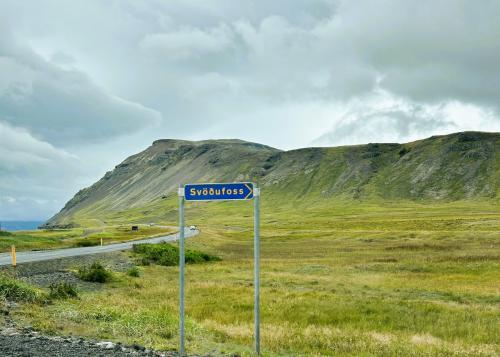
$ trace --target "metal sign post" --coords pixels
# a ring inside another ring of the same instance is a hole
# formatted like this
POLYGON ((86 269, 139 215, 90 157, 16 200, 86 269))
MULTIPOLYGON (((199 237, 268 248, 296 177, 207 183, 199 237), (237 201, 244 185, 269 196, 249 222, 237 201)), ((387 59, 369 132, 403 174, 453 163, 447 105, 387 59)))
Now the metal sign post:
POLYGON ((260 188, 255 188, 254 191, 254 325, 255 333, 254 331, 256 353, 260 356, 260 228, 259 224, 260 220, 260 209, 259 205, 260 195, 260 188))
POLYGON ((217 183, 195 184, 188 184, 178 189, 179 203, 179 273, 180 289, 179 296, 180 302, 179 335, 180 339, 179 344, 179 352, 180 356, 185 356, 185 312, 184 307, 185 293, 185 248, 184 225, 184 201, 244 200, 249 200, 254 199, 254 318, 255 328, 254 332, 256 353, 260 356, 260 247, 260 229, 259 231, 260 213, 259 201, 260 197, 260 188, 254 187, 254 183, 244 182, 242 183, 217 183))
POLYGON ((180 285, 179 289, 180 311, 179 329, 180 331, 180 343, 179 352, 181 357, 185 355, 185 335, 184 337, 185 327, 184 295, 185 289, 185 250, 184 227, 184 188, 179 188, 179 255, 179 277, 180 285))

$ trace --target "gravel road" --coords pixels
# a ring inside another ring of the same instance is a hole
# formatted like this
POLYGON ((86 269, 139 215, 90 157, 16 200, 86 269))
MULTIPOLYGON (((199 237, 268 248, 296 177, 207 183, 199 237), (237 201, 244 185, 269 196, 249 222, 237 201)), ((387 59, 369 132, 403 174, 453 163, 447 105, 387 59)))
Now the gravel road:
MULTIPOLYGON (((144 239, 100 246, 73 248, 59 249, 36 251, 17 252, 17 264, 61 258, 112 252, 117 251, 132 249, 134 244, 147 243, 171 242, 179 239, 179 233, 158 237, 144 239)), ((10 253, 0 253, 0 266, 11 265, 11 258, 10 253)), ((188 238, 197 235, 199 231, 186 228, 185 231, 185 237, 188 238)))

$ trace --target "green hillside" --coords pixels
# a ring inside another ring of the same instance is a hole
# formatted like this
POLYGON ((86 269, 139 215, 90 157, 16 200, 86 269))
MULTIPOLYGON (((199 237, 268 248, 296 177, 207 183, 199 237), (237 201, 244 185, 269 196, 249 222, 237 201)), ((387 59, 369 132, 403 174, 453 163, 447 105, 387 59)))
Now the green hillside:
MULTIPOLYGON (((332 148, 309 148, 283 152, 266 146, 233 140, 192 142, 161 139, 144 151, 127 159, 92 186, 79 192, 49 224, 83 226, 67 231, 112 232, 134 223, 154 222, 175 227, 178 218, 176 189, 180 183, 214 181, 251 180, 262 186, 261 209, 261 306, 263 356, 497 356, 500 352, 500 228, 499 171, 500 133, 458 133, 405 144, 373 144, 332 148)), ((249 201, 230 202, 189 202, 186 206, 186 225, 198 225, 201 234, 186 241, 187 249, 201 251, 220 257, 223 261, 188 266, 186 273, 187 351, 199 354, 253 356, 253 207, 249 201)), ((131 344, 135 343, 162 350, 175 350, 178 345, 178 268, 153 265, 139 266, 140 278, 115 271, 116 281, 95 292, 82 293, 79 300, 54 302, 50 307, 32 304, 23 307, 18 317, 40 330, 65 335, 70 334, 131 344)), ((42 231, 44 236, 62 231, 42 231)))
POLYGON ((500 179, 500 133, 464 132, 445 136, 438 136, 406 144, 373 144, 326 148, 307 148, 289 151, 282 151, 263 145, 236 140, 213 140, 194 142, 175 140, 159 140, 141 153, 129 157, 92 186, 77 193, 56 216, 47 222, 49 226, 107 224, 107 220, 115 221, 132 218, 145 222, 158 219, 163 220, 172 215, 175 204, 174 193, 180 183, 195 182, 253 181, 262 186, 269 204, 274 208, 290 208, 303 205, 324 207, 339 201, 385 202, 389 201, 440 202, 463 200, 485 200, 498 202, 500 179))

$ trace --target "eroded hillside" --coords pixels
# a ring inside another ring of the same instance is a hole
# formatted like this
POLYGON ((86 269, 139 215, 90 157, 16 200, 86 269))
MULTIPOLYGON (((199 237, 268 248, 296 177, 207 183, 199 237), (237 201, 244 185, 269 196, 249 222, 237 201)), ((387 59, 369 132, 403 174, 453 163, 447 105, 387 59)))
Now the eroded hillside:
MULTIPOLYGON (((237 140, 211 140, 195 142, 176 140, 157 140, 147 149, 126 159, 93 185, 78 192, 57 215, 49 221, 48 225, 78 224, 81 216, 95 218, 142 207, 149 207, 152 203, 170 197, 181 183, 193 182, 254 181, 264 187, 268 196, 272 197, 274 205, 306 199, 321 202, 343 199, 352 200, 424 200, 498 199, 500 183, 500 133, 465 132, 444 136, 439 136, 405 144, 373 144, 326 148, 307 148, 289 151, 283 151, 263 145, 237 140)), ((144 217, 155 215, 153 211, 144 211, 144 217)))

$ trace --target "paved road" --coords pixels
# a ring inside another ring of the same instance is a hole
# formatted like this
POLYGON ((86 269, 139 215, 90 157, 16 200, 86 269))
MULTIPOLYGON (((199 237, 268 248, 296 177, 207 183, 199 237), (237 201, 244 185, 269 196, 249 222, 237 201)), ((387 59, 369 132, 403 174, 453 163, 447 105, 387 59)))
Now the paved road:
MULTIPOLYGON (((100 246, 73 248, 47 250, 41 251, 33 251, 17 252, 17 264, 29 262, 41 261, 67 257, 69 257, 111 252, 131 249, 134 244, 147 243, 171 242, 177 240, 178 240, 179 233, 158 237, 112 244, 100 246)), ((0 265, 11 265, 11 258, 10 253, 0 253, 0 265)), ((196 230, 185 229, 185 237, 188 238, 196 235, 200 232, 196 230)))

